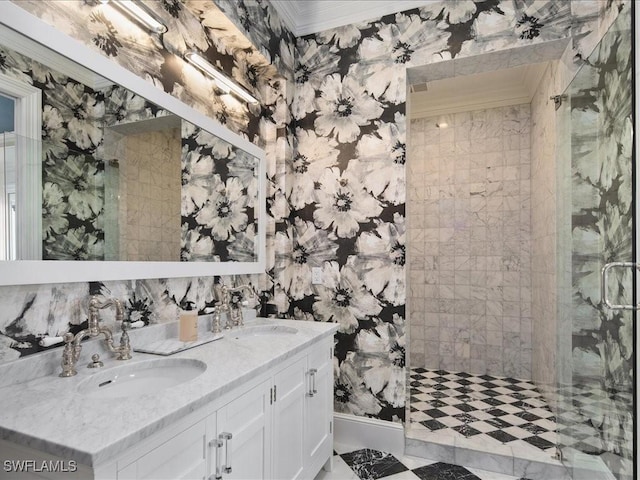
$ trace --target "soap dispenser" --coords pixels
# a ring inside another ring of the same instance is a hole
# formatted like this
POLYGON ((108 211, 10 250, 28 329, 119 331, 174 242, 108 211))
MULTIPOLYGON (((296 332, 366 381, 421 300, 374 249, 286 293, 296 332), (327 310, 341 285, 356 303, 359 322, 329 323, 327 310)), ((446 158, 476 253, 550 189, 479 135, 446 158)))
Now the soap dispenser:
POLYGON ((179 340, 183 342, 192 342, 197 340, 198 334, 198 316, 193 302, 188 302, 185 308, 181 310, 179 318, 179 340))

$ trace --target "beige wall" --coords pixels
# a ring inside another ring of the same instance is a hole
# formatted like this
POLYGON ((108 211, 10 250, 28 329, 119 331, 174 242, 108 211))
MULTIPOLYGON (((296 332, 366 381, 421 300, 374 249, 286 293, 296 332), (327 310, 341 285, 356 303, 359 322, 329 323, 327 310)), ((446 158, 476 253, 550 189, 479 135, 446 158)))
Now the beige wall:
POLYGON ((530 106, 525 104, 456 114, 449 117, 449 128, 437 129, 436 118, 412 120, 410 127, 410 150, 408 164, 409 299, 411 338, 410 353, 412 366, 531 378, 531 321, 530 106))

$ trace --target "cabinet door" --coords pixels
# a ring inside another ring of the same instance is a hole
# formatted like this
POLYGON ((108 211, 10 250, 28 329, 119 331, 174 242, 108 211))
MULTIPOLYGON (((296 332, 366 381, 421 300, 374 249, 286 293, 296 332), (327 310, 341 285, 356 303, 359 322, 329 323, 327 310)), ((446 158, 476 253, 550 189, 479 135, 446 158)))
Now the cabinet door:
POLYGON ((166 479, 170 480, 181 479, 205 479, 206 467, 206 435, 205 422, 199 422, 183 431, 159 446, 118 471, 118 480, 127 479, 166 479))
POLYGON ((305 451, 309 473, 315 475, 326 461, 331 458, 333 439, 332 429, 333 399, 332 352, 332 344, 330 340, 323 342, 311 349, 308 355, 307 386, 307 392, 305 398, 305 451))
POLYGON ((213 452, 218 458, 213 460, 213 475, 216 471, 216 465, 221 469, 222 479, 237 479, 248 480, 269 478, 271 470, 271 412, 270 403, 271 381, 266 381, 219 409, 217 413, 217 437, 223 444, 213 452))
POLYGON ((304 420, 305 383, 306 359, 303 358, 274 375, 273 415, 273 479, 288 480, 301 478, 304 466, 304 420))

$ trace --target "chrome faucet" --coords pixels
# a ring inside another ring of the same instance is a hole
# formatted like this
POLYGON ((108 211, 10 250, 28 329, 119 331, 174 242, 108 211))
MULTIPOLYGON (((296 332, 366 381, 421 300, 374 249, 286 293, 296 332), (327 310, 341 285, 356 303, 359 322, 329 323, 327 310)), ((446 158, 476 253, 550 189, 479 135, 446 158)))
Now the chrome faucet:
POLYGON ((109 351, 117 355, 117 360, 126 360, 131 359, 131 353, 130 340, 126 328, 124 320, 124 310, 121 302, 116 299, 109 299, 102 301, 95 295, 89 299, 89 305, 88 328, 78 332, 75 336, 69 332, 64 335, 65 346, 63 350, 62 361, 61 363, 62 367, 61 377, 69 377, 77 374, 76 366, 82 349, 81 341, 87 337, 95 337, 101 334, 105 335, 105 342, 109 351), (110 328, 100 325, 99 310, 111 306, 115 307, 116 317, 116 321, 120 322, 122 331, 120 339, 120 346, 114 347, 113 335, 110 328))
POLYGON ((233 327, 240 327, 244 325, 244 321, 241 307, 249 305, 246 300, 242 301, 239 306, 235 306, 231 301, 231 295, 235 293, 239 293, 245 290, 251 293, 254 298, 258 297, 251 286, 246 284, 231 288, 221 282, 215 286, 217 299, 219 303, 214 307, 214 317, 219 320, 219 316, 223 312, 227 313, 228 316, 225 330, 233 327))

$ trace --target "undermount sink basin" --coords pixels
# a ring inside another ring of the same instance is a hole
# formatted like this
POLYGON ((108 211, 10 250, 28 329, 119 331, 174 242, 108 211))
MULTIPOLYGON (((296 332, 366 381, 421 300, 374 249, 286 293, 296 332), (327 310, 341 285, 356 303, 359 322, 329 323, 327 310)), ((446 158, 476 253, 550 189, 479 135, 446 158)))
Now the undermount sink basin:
POLYGON ((256 337, 263 336, 272 336, 296 334, 299 330, 297 328, 280 325, 256 325, 252 326, 247 326, 232 332, 232 336, 236 338, 256 337))
POLYGON ((122 365, 97 373, 80 383, 78 387, 78 392, 92 398, 116 398, 133 396, 148 393, 153 393, 192 380, 204 372, 207 367, 205 363, 194 359, 171 358, 154 360, 122 365))

